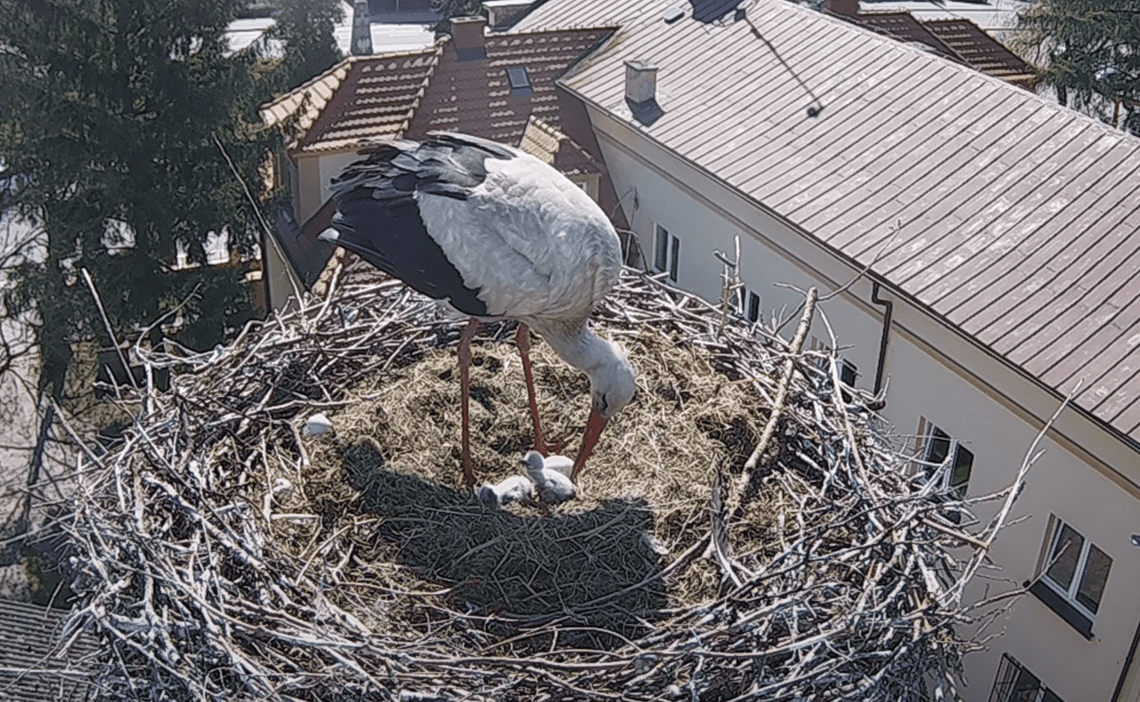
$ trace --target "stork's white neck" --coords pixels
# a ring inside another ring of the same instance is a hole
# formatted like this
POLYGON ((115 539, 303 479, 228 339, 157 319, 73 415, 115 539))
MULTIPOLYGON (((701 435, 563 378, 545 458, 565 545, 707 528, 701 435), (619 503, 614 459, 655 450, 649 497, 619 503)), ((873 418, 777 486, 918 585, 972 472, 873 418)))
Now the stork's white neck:
POLYGON ((615 343, 600 338, 591 332, 583 318, 574 322, 552 323, 548 320, 540 320, 534 327, 554 349, 564 361, 587 374, 590 380, 592 408, 606 421, 622 409, 633 397, 636 387, 634 371, 625 354, 615 343))
POLYGON ((596 376, 603 368, 626 362, 613 345, 600 338, 590 331, 584 318, 574 323, 563 324, 546 320, 536 320, 528 322, 566 363, 585 373, 594 381, 596 376))

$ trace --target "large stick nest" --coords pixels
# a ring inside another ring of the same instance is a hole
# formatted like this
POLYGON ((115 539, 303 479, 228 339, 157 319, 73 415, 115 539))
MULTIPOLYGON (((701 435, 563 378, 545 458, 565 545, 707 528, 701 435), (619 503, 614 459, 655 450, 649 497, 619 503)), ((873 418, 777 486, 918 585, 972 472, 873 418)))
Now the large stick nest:
MULTIPOLYGON (((947 504, 929 481, 918 481, 884 432, 866 393, 838 387, 833 355, 798 351, 774 333, 733 320, 719 333, 720 311, 646 277, 629 272, 596 315, 595 328, 625 347, 639 375, 637 397, 610 424, 580 481, 580 498, 548 513, 530 506, 484 507, 462 485, 459 458, 459 381, 454 347, 462 324, 395 281, 343 287, 291 314, 248 327, 233 344, 203 357, 149 357, 152 365, 179 363, 170 392, 138 395, 139 419, 112 451, 87 454, 70 530, 76 548, 81 600, 71 624, 93 626, 107 642, 97 688, 103 699, 288 700, 802 699, 917 700, 929 679, 944 687, 962 652, 951 625, 965 616, 960 593, 997 525, 970 536, 945 520, 947 504), (328 414, 335 430, 322 436, 303 437, 299 427, 316 411, 328 414), (743 470, 776 406, 773 440, 747 475, 743 470), (946 555, 965 544, 979 545, 965 564, 946 555)), ((490 324, 474 343, 472 422, 476 472, 490 482, 519 472, 518 458, 534 441, 511 324, 490 324)), ((536 339, 532 354, 547 440, 573 455, 588 412, 588 382, 536 339)))

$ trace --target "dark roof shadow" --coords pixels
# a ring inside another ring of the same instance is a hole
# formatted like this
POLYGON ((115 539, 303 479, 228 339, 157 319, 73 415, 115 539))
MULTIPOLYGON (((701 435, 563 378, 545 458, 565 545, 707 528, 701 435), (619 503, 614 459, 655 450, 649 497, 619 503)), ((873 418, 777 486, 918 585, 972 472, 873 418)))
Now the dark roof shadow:
POLYGON ((641 102, 635 102, 627 98, 626 103, 634 119, 646 126, 650 126, 663 116, 664 111, 655 99, 652 99, 641 102))
POLYGON ((692 12, 692 18, 698 22, 707 23, 717 22, 725 18, 725 16, 736 11, 738 7, 744 4, 745 0, 689 0, 692 12))

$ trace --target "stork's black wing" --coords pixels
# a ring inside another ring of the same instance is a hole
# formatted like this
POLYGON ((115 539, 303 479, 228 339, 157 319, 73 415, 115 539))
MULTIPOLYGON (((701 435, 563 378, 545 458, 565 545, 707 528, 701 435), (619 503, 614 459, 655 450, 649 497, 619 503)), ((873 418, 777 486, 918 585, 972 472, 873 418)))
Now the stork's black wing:
POLYGON ((494 142, 463 135, 440 133, 423 143, 395 142, 382 145, 365 158, 346 167, 330 184, 337 209, 331 228, 320 236, 352 251, 374 266, 401 279, 412 288, 435 299, 445 299, 462 312, 478 316, 487 315, 487 304, 477 296, 481 289, 468 287, 454 264, 426 226, 418 208, 417 197, 432 195, 466 201, 472 189, 484 181, 487 175, 486 162, 487 158, 512 159, 515 153, 494 142))

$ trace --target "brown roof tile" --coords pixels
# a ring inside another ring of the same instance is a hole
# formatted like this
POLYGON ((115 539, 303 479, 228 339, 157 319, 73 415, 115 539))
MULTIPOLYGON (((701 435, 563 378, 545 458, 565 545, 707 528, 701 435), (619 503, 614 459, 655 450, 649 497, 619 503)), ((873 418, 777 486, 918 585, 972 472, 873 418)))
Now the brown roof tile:
POLYGON ((580 145, 563 133, 547 124, 541 118, 531 115, 520 142, 520 149, 553 166, 563 173, 570 175, 584 173, 601 173, 603 169, 593 157, 580 145))
POLYGON ((923 20, 924 27, 936 36, 967 64, 982 72, 1032 89, 1036 81, 1035 69, 989 35, 971 21, 964 19, 923 20))
POLYGON ((311 152, 355 149, 376 138, 421 137, 434 130, 459 131, 517 145, 532 114, 557 128, 560 117, 554 79, 598 45, 613 30, 589 29, 487 35, 485 60, 459 61, 451 42, 445 39, 422 51, 349 58, 318 77, 261 108, 263 116, 270 125, 284 125, 291 117, 296 120, 290 134, 290 148, 311 152), (532 88, 512 91, 507 79, 507 68, 525 68, 532 88))
MULTIPOLYGON (((689 17, 668 25, 661 18, 674 0, 549 0, 518 23, 518 28, 565 27, 581 22, 624 22, 616 39, 561 80, 565 87, 724 182, 859 266, 873 263, 872 271, 918 304, 1062 395, 1084 376, 1077 406, 1138 443, 1140 435, 1140 141, 1036 95, 961 64, 782 0, 757 0, 739 21, 731 13, 702 23, 689 17), (651 124, 636 122, 625 100, 623 60, 646 59, 658 65, 658 93, 663 113, 651 124), (825 109, 816 119, 805 114, 812 101, 804 85, 820 97, 825 109)), ((950 46, 963 53, 970 43, 949 37, 950 46)))

